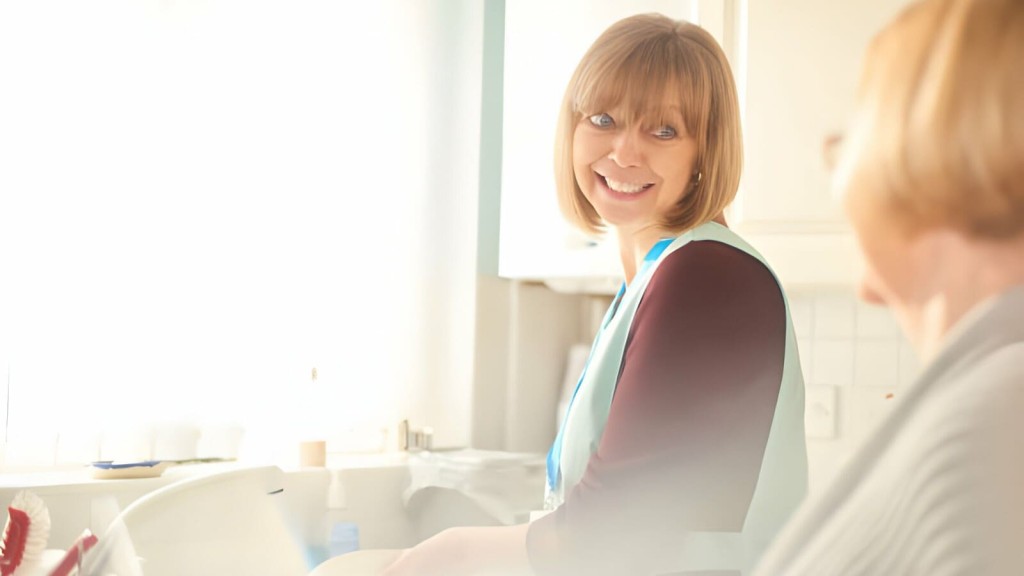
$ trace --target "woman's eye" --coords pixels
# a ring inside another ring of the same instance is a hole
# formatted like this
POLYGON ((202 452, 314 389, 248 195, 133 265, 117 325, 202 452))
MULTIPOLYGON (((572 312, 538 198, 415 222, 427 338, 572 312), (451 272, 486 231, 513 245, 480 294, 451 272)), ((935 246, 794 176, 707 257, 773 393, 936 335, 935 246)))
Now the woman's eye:
POLYGON ((677 132, 673 127, 669 126, 663 126, 656 129, 653 134, 656 138, 668 140, 677 137, 677 132))
POLYGON ((602 113, 593 115, 588 118, 589 122, 593 125, 600 128, 605 128, 613 126, 615 121, 611 118, 608 114, 602 113))

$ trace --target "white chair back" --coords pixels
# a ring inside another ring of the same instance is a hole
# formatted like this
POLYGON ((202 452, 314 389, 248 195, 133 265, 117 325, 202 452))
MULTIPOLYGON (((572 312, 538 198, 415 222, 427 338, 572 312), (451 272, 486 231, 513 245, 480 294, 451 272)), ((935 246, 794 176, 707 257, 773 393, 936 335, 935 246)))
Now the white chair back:
POLYGON ((281 508, 284 474, 278 467, 267 466, 230 470, 183 480, 149 493, 127 506, 107 531, 112 539, 119 537, 118 530, 125 529, 145 576, 220 576, 242 574, 249 576, 305 576, 307 569, 301 549, 287 527, 281 508))

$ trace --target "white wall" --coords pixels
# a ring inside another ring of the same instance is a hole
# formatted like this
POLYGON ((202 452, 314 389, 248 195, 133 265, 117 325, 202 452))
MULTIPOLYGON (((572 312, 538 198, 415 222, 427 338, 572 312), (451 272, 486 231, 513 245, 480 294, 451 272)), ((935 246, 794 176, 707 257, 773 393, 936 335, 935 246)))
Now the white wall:
POLYGON ((557 409, 566 369, 567 352, 572 345, 590 340, 588 304, 590 297, 557 293, 540 284, 487 277, 479 282, 481 307, 477 328, 477 379, 474 391, 474 427, 472 441, 474 447, 522 452, 546 452, 556 433, 557 409))

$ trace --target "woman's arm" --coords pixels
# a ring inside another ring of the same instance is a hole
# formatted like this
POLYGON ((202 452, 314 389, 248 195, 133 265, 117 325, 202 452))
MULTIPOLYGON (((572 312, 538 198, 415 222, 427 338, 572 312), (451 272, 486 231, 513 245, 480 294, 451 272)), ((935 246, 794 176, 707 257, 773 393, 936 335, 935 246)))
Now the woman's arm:
POLYGON ((525 540, 528 524, 493 527, 464 527, 448 529, 403 552, 397 560, 382 572, 382 576, 533 576, 527 560, 525 540))
POLYGON ((771 273, 757 260, 726 245, 713 242, 698 242, 667 257, 651 282, 635 317, 607 427, 584 477, 559 510, 529 525, 449 529, 405 552, 382 576, 541 575, 578 576, 643 574, 678 552, 688 531, 739 531, 742 527, 759 471, 780 385, 785 348, 785 308, 780 289, 771 273))
POLYGON ((743 526, 758 478, 780 388, 785 355, 786 313, 781 291, 770 271, 758 260, 730 246, 712 241, 694 242, 665 257, 652 278, 634 318, 607 424, 583 478, 558 510, 530 525, 527 541, 531 565, 539 575, 588 575, 651 574, 681 559, 690 532, 739 532, 743 526))

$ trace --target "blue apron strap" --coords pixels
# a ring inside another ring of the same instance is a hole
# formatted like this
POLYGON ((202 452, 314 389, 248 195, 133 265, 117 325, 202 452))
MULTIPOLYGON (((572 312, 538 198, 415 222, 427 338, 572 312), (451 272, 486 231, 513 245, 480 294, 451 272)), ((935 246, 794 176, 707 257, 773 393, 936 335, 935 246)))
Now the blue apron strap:
MULTIPOLYGON (((601 326, 595 338, 586 362, 582 370, 566 411, 566 415, 547 456, 546 467, 548 488, 551 492, 555 491, 559 478, 562 444, 566 420, 581 386, 588 367, 602 332, 611 320, 626 289, 625 282, 620 287, 602 321, 601 326)), ((657 242, 647 253, 637 276, 644 274, 676 238, 666 238, 657 242)))

